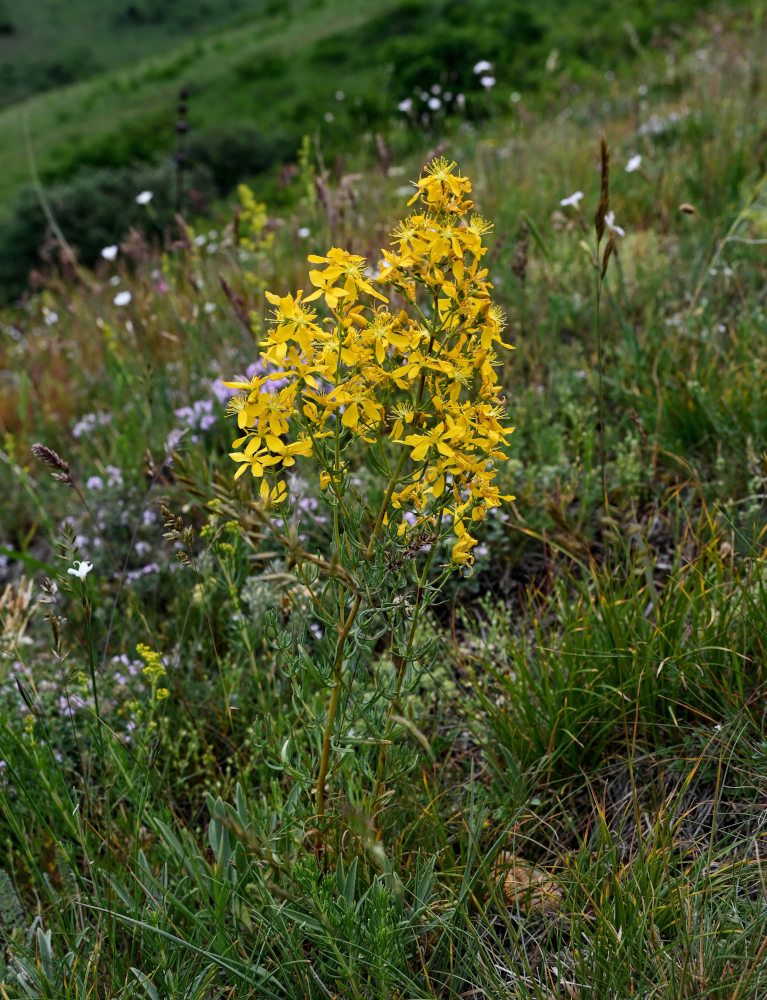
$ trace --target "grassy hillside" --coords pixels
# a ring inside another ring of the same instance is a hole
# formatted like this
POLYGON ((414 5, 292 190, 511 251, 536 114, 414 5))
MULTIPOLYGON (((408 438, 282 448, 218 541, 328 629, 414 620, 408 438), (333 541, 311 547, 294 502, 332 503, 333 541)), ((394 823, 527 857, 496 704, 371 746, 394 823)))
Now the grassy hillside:
MULTIPOLYGON (((0 121, 0 133, 10 154, 0 185, 0 204, 30 176, 19 123, 27 118, 43 180, 69 176, 79 166, 118 165, 171 148, 176 94, 183 84, 192 90, 192 128, 249 120, 266 130, 299 124, 307 132, 320 128, 329 111, 335 116, 328 136, 339 130, 347 139, 351 127, 385 125, 398 102, 435 83, 457 91, 482 93, 471 67, 480 59, 490 59, 504 105, 513 87, 529 90, 546 78, 548 93, 582 77, 617 69, 634 52, 672 37, 701 4, 643 2, 635 5, 627 18, 615 0, 604 0, 597 15, 592 8, 585 27, 579 0, 535 5, 478 0, 469 14, 464 5, 443 0, 388 0, 384 3, 294 0, 285 4, 241 3, 237 27, 217 30, 211 10, 206 16, 211 22, 189 40, 168 29, 159 55, 141 36, 154 22, 133 28, 120 19, 120 4, 79 5, 75 13, 52 2, 48 19, 20 5, 18 17, 30 18, 33 26, 0 40, 6 47, 4 65, 21 67, 31 51, 57 53, 76 43, 68 39, 87 29, 105 62, 98 79, 7 109, 0 121), (344 87, 347 103, 339 108, 334 94, 344 87), (61 19, 69 25, 62 38, 61 19)), ((170 29, 189 7, 162 5, 170 29)), ((212 7, 221 17, 232 5, 226 3, 212 7)))
MULTIPOLYGON (((12 104, 40 92, 52 90, 135 61, 137 52, 143 57, 174 47, 185 38, 204 34, 240 19, 263 13, 269 0, 183 0, 75 0, 65 3, 60 0, 37 0, 32 4, 17 0, 1 0, 0 5, 0 106, 12 104)), ((287 1, 271 5, 276 9, 290 6, 287 1)))
MULTIPOLYGON (((190 118, 193 129, 220 123, 235 126, 242 118, 259 121, 265 129, 278 126, 288 107, 305 111, 310 98, 332 100, 333 80, 326 80, 318 95, 314 93, 315 76, 306 72, 297 89, 289 67, 305 62, 306 51, 319 39, 338 30, 338 10, 307 4, 295 20, 282 13, 252 18, 239 27, 174 44, 169 54, 127 59, 128 66, 99 76, 96 80, 68 87, 7 109, 0 120, 0 134, 11 152, 0 193, 3 202, 29 178, 29 164, 23 136, 24 122, 28 123, 34 153, 43 181, 69 177, 82 167, 119 166, 172 149, 178 91, 182 85, 190 89, 190 118)), ((375 6, 371 3, 356 4, 351 24, 364 19, 375 6)), ((310 129, 322 116, 318 113, 304 123, 310 129)))

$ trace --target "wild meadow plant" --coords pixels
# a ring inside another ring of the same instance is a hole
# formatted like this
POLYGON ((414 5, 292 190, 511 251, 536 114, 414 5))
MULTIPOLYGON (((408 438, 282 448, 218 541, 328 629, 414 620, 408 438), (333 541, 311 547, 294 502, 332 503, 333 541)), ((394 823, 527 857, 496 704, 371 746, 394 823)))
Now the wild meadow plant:
POLYGON ((494 481, 511 428, 496 373, 505 317, 491 299, 482 239, 493 227, 472 211, 471 182, 443 157, 428 165, 409 204, 419 202, 417 211, 398 224, 376 274, 362 257, 334 247, 324 256, 310 255, 311 294, 266 295, 274 310, 261 355, 264 367, 249 379, 224 383, 237 392, 228 406, 242 433, 232 444, 237 478, 249 471, 258 483, 258 502, 291 555, 293 573, 310 595, 313 615, 323 634, 316 659, 289 636, 272 634, 284 668, 327 691, 327 711, 313 719, 313 758, 302 767, 289 765, 295 751, 289 738, 280 755, 282 766, 307 787, 313 782, 320 844, 329 776, 346 752, 356 744, 372 751, 367 770, 372 808, 377 812, 384 802, 389 750, 398 726, 415 729, 403 715, 403 697, 430 663, 432 644, 419 641, 419 624, 454 569, 470 575, 477 530, 488 510, 514 498, 501 495, 494 481), (332 552, 327 560, 302 548, 287 520, 291 501, 284 472, 301 458, 315 466, 317 489, 332 519, 332 552), (385 643, 390 651, 392 676, 368 675, 371 652, 385 643), (362 496, 351 475, 356 463, 364 463, 379 482, 378 490, 362 496), (327 315, 321 319, 312 303, 322 301, 327 315))

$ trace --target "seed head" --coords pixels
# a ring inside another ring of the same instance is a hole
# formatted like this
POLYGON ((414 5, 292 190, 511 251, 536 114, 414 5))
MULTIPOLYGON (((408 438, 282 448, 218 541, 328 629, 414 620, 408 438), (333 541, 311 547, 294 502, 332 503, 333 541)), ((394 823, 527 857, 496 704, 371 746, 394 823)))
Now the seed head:
POLYGON ((74 481, 68 463, 61 458, 54 450, 40 443, 36 443, 31 446, 32 453, 50 468, 57 470, 52 477, 58 480, 69 486, 74 486, 74 481))

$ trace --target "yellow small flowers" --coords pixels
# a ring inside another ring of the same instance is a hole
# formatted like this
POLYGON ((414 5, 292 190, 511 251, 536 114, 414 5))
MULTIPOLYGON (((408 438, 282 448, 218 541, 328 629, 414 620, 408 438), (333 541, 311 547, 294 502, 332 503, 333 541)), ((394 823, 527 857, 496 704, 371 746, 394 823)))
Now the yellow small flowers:
POLYGON ((166 672, 164 665, 162 664, 160 654, 144 644, 139 643, 136 648, 138 655, 143 659, 146 664, 142 671, 149 681, 153 687, 160 678, 164 676, 166 672))
POLYGON ((502 496, 493 481, 510 433, 496 371, 505 319, 491 299, 492 286, 481 260, 487 251, 482 241, 492 226, 472 211, 471 182, 442 157, 428 165, 409 204, 420 203, 418 210, 397 225, 377 276, 364 258, 336 247, 310 258, 310 294, 266 295, 273 309, 270 331, 262 347, 263 373, 250 380, 224 383, 237 393, 229 407, 242 433, 233 444, 232 458, 239 466, 236 477, 248 472, 261 481, 259 495, 265 507, 282 501, 287 496, 281 472, 298 458, 311 456, 319 467, 321 490, 341 494, 340 455, 353 438, 371 444, 388 439, 399 452, 381 523, 395 515, 399 537, 408 536, 409 524, 429 517, 453 534, 452 559, 456 565, 471 564, 475 539, 467 526, 483 518, 487 509, 513 497, 502 496), (382 290, 391 289, 410 309, 395 308, 382 290), (329 319, 319 323, 315 304, 322 302, 329 319))
POLYGON ((153 705, 169 696, 170 692, 166 687, 158 687, 159 682, 167 673, 166 669, 162 662, 160 653, 152 649, 144 643, 138 643, 135 649, 145 664, 142 673, 147 679, 151 688, 150 703, 153 705))

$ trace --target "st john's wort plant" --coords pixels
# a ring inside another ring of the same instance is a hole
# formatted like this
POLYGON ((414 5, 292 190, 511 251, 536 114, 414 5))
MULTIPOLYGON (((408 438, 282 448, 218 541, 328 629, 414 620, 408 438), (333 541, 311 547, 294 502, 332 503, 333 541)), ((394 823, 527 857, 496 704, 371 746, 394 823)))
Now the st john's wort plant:
POLYGON ((478 523, 505 500, 494 480, 511 429, 496 373, 505 319, 491 299, 482 239, 493 227, 472 211, 471 182, 443 158, 427 167, 410 202, 419 207, 396 227, 376 274, 364 258, 335 247, 324 256, 309 256, 311 294, 266 295, 273 308, 270 329, 261 350, 262 370, 248 379, 224 383, 236 392, 229 407, 242 433, 232 445, 238 478, 249 470, 259 485, 259 505, 271 518, 272 532, 289 548, 291 570, 308 593, 319 638, 310 654, 305 638, 274 629, 272 637, 308 724, 309 749, 291 732, 275 762, 307 787, 314 783, 317 818, 322 828, 328 779, 351 749, 363 764, 374 811, 383 803, 390 748, 402 723, 405 697, 433 656, 428 643, 418 642, 418 624, 452 571, 471 572, 478 523), (300 458, 315 466, 316 488, 332 524, 329 558, 307 551, 292 526, 286 472, 300 458), (363 495, 355 486, 354 469, 358 464, 374 474, 380 486, 363 495), (391 666, 389 677, 371 666, 384 647, 391 666), (322 318, 312 303, 324 303, 322 318))

